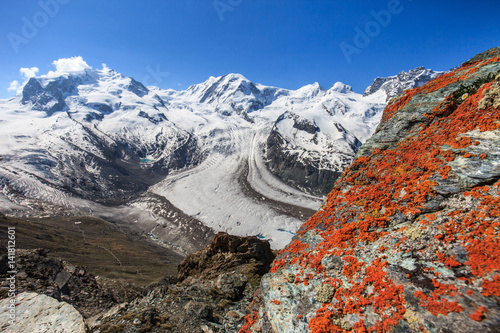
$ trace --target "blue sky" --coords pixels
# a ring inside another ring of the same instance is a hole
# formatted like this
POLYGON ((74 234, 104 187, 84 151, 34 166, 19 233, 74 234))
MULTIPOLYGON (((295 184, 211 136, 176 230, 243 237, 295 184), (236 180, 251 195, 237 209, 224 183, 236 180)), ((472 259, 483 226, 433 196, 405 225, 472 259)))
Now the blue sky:
POLYGON ((52 62, 61 58, 80 56, 92 67, 100 69, 103 62, 109 67, 145 83, 180 90, 186 89, 189 85, 205 81, 210 76, 217 76, 229 73, 241 73, 253 82, 293 89, 315 82, 328 89, 336 80, 352 85, 355 91, 361 92, 378 76, 388 76, 420 66, 441 70, 446 70, 491 47, 500 46, 500 26, 498 22, 500 3, 496 1, 436 1, 412 0, 354 1, 320 0, 173 0, 144 1, 62 0, 20 1, 3 1, 0 17, 0 99, 15 94, 7 91, 11 81, 24 81, 20 67, 37 67, 40 75, 54 69, 52 62))

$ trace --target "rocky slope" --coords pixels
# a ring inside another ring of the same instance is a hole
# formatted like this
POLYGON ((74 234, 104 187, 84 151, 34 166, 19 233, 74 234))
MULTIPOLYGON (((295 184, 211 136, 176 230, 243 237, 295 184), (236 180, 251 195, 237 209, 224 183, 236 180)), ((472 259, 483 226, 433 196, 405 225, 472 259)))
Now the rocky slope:
MULTIPOLYGON (((268 242, 254 237, 241 237, 218 233, 206 248, 190 255, 180 264, 178 278, 167 276, 147 286, 143 286, 124 282, 119 279, 107 279, 90 274, 84 267, 75 266, 67 262, 48 257, 44 249, 28 250, 18 249, 16 265, 17 319, 14 325, 5 320, 0 321, 2 332, 26 332, 25 327, 31 332, 42 328, 47 332, 177 332, 181 333, 236 332, 243 326, 245 313, 260 282, 261 277, 269 268, 275 256, 268 242)), ((4 249, 0 254, 0 276, 2 283, 0 290, 0 319, 8 319, 9 311, 4 311, 10 302, 8 276, 7 253, 4 249)))
POLYGON ((302 226, 289 245, 279 253, 269 274, 264 276, 242 332, 488 332, 498 332, 500 328, 500 254, 499 250, 500 202, 500 48, 495 48, 478 55, 455 70, 392 99, 376 132, 358 152, 354 162, 336 183, 323 207, 302 226))

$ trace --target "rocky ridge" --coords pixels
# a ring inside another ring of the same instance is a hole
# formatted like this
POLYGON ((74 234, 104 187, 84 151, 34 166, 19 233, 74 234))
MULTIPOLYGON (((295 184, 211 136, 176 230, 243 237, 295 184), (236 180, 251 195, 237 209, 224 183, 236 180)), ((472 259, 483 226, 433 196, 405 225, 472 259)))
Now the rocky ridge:
POLYGON ((498 167, 500 158, 500 48, 494 48, 476 56, 455 70, 392 99, 386 109, 375 134, 361 147, 353 163, 336 183, 322 208, 302 226, 288 246, 279 253, 269 273, 264 276, 241 332, 498 332, 500 328, 500 247, 498 233, 500 226, 500 171, 498 167))

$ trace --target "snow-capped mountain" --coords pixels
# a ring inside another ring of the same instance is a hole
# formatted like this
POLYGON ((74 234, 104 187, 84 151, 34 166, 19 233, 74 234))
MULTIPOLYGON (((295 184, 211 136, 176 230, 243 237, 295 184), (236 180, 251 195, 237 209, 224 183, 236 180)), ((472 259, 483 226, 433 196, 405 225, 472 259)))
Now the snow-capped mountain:
MULTIPOLYGON (((252 234, 271 240, 275 249, 284 246, 305 219, 317 209, 339 173, 349 165, 359 147, 374 131, 379 122, 386 103, 386 82, 366 96, 353 92, 350 86, 338 82, 326 91, 317 82, 294 91, 253 83, 238 73, 213 77, 184 91, 166 90, 151 86, 147 87, 104 66, 101 70, 86 68, 77 72, 62 73, 30 78, 16 97, 0 101, 0 191, 1 212, 6 214, 37 215, 43 210, 48 214, 90 214, 102 217, 148 235, 152 239, 183 254, 203 245, 214 231, 224 231, 242 235, 252 234)), ((420 84, 424 78, 412 75, 408 79, 414 83, 397 82, 402 86, 420 84)))
POLYGON ((380 120, 385 104, 374 96, 366 98, 352 91, 350 86, 337 82, 329 90, 325 90, 317 84, 304 87, 290 94, 282 106, 286 111, 276 121, 267 139, 266 154, 268 168, 287 183, 309 193, 321 196, 326 195, 331 189, 336 178, 351 162, 361 144, 372 134, 380 120))
POLYGON ((379 77, 375 79, 371 85, 365 89, 363 96, 368 96, 381 91, 385 92, 386 96, 386 101, 389 101, 391 98, 400 94, 405 90, 411 89, 420 86, 445 73, 442 71, 434 71, 430 69, 426 69, 425 67, 418 67, 407 72, 401 71, 398 75, 384 78, 379 77))
POLYGON ((132 195, 155 183, 167 175, 170 169, 180 168, 193 164, 197 147, 195 138, 168 120, 165 115, 166 107, 163 101, 138 82, 110 70, 97 71, 87 68, 84 73, 67 75, 55 78, 31 78, 25 85, 20 96, 1 103, 2 130, 0 136, 4 144, 1 150, 2 161, 0 161, 2 177, 16 191, 22 194, 42 187, 25 184, 32 182, 41 182, 68 194, 75 194, 83 198, 100 201, 114 200, 132 195), (19 174, 25 174, 30 176, 23 179, 19 174), (18 184, 19 179, 25 180, 18 184))
POLYGON ((323 128, 319 127, 315 122, 287 110, 276 121, 268 138, 266 155, 268 168, 286 182, 305 191, 319 195, 323 195, 331 190, 334 181, 352 160, 361 143, 353 134, 349 132, 338 122, 321 122, 323 128))
POLYGON ((215 110, 226 115, 229 115, 235 112, 240 115, 244 115, 257 110, 261 109, 270 104, 279 97, 288 94, 287 90, 273 87, 269 87, 253 83, 248 80, 241 74, 231 74, 218 77, 210 77, 206 82, 189 87, 184 96, 193 98, 199 102, 213 106, 215 110))

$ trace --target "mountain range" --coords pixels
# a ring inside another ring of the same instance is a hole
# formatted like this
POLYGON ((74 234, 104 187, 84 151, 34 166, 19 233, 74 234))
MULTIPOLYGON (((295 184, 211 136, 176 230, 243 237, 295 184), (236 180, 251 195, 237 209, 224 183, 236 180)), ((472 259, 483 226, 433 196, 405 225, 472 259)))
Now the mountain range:
POLYGON ((409 88, 417 87, 442 74, 422 67, 387 78, 378 78, 360 95, 349 86, 337 81, 328 91, 316 83, 294 90, 266 86, 251 82, 238 73, 213 78, 182 91, 148 86, 105 67, 100 70, 89 68, 79 71, 30 78, 15 97, 0 101, 0 192, 1 212, 7 215, 30 217, 57 215, 87 215, 100 217, 147 236, 152 240, 183 255, 204 246, 217 230, 240 235, 254 235, 269 240, 275 249, 287 244, 300 225, 317 210, 337 178, 352 161, 359 148, 375 131, 388 100, 409 88))

